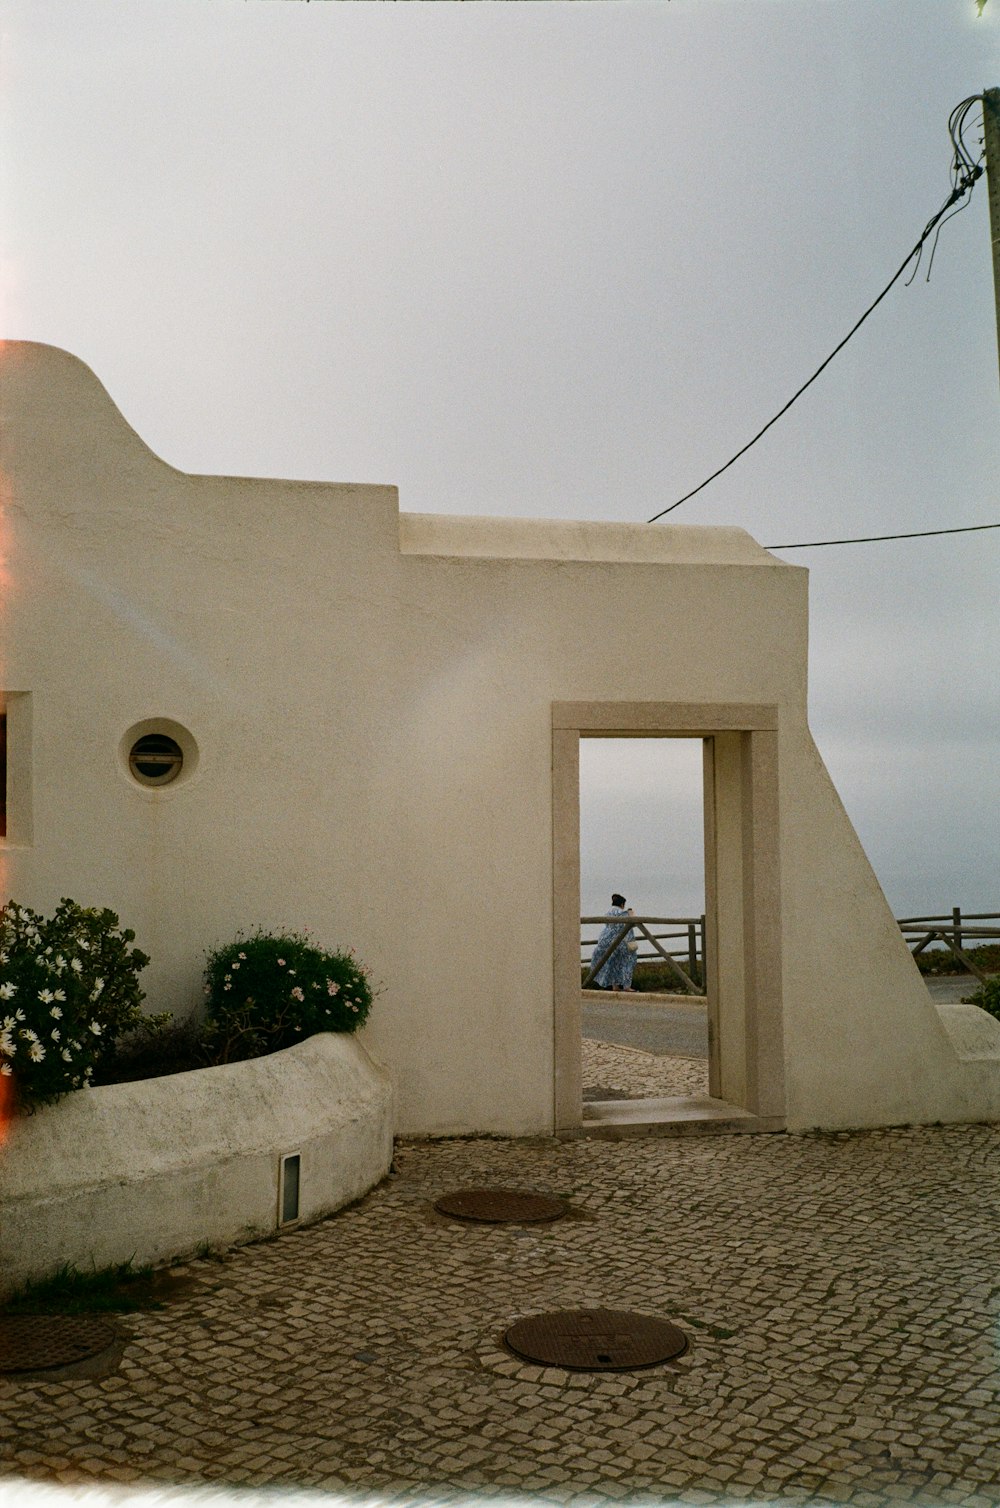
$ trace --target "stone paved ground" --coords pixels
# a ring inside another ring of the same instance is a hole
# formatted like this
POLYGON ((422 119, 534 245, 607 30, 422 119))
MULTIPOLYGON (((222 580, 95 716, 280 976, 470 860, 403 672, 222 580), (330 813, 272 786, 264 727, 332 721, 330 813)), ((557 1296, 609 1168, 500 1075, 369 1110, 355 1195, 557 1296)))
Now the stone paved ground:
POLYGON ((656 1055, 632 1048, 583 1038, 582 1043, 584 1099, 639 1098, 687 1096, 708 1093, 708 1065, 705 1059, 656 1055))
POLYGON ((0 1383, 0 1457, 3 1473, 41 1480, 305 1487, 410 1497, 532 1494, 547 1502, 816 1503, 878 1508, 910 1503, 990 1508, 1000 1503, 1000 1367, 998 1359, 1000 1127, 962 1127, 814 1136, 765 1135, 628 1141, 464 1140, 400 1145, 396 1173, 362 1202, 319 1225, 191 1265, 167 1309, 121 1319, 128 1338, 118 1371, 106 1377, 0 1383), (585 1375, 526 1365, 505 1352, 499 1337, 515 1317, 552 1308, 601 1305, 641 1310, 671 1319, 690 1335, 690 1351, 674 1363, 634 1374, 585 1375), (563 1194, 573 1204, 571 1218, 535 1227, 480 1227, 446 1221, 432 1212, 433 1198, 451 1188, 492 1183, 563 1194))

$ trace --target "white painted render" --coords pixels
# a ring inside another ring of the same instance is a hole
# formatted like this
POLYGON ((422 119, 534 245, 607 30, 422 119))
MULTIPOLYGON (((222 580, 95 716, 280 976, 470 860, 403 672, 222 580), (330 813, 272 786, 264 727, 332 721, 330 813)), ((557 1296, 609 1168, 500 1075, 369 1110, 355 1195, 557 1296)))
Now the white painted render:
POLYGON ((195 1253, 202 1245, 230 1245, 272 1233, 279 1227, 279 1169, 282 1155, 300 1155, 299 1223, 315 1220, 360 1197, 387 1174, 393 1154, 392 1090, 388 1075, 372 1061, 352 1035, 326 1033, 264 1058, 139 1082, 110 1085, 76 1093, 11 1122, 0 1159, 0 1297, 27 1280, 45 1277, 67 1262, 83 1271, 133 1260, 139 1266, 195 1253))
MULTIPOLYGON (((354 945, 382 988, 362 1039, 398 1083, 398 1132, 536 1134, 554 1127, 554 915, 580 913, 572 863, 554 866, 554 707, 573 703, 774 709, 774 862, 753 877, 731 844, 718 875, 730 919, 771 885, 778 963, 763 983, 789 1129, 1000 1116, 1000 1053, 967 1055, 930 1000, 809 734, 806 705, 807 571, 773 558, 741 530, 399 514, 395 488, 187 475, 157 459, 130 428, 92 372, 72 355, 46 346, 6 343, 0 368, 5 579, 0 676, 11 716, 11 837, 2 852, 4 894, 44 911, 64 896, 114 908, 154 960, 144 976, 150 1008, 187 1012, 198 1004, 204 950, 256 925, 310 928, 323 945, 354 945), (198 767, 171 787, 140 789, 124 765, 131 731, 149 720, 171 720, 192 737, 198 767)), ((741 1046, 748 1035, 739 982, 752 963, 731 922, 718 947, 727 972, 722 1077, 735 1103, 754 1095, 741 1046)), ((734 833, 749 820, 740 793, 736 733, 717 738, 720 828, 734 833)))

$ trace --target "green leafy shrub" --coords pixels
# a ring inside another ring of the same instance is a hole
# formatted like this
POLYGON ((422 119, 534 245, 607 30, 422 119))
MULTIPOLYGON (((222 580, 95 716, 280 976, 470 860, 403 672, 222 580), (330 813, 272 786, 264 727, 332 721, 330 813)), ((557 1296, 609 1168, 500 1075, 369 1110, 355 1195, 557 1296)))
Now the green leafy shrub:
POLYGON ((110 910, 86 909, 64 898, 50 920, 12 901, 0 911, 0 1075, 13 1081, 15 1106, 26 1111, 91 1083, 98 1065, 108 1056, 118 1035, 143 1020, 138 975, 150 960, 142 951, 130 947, 135 933, 119 927, 118 916, 110 910))
MULTIPOLYGON (((948 948, 929 948, 914 957, 920 974, 935 976, 959 975, 966 972, 964 966, 948 948)), ((966 946, 962 949, 984 972, 1000 971, 1000 943, 987 943, 976 946, 966 946)))
POLYGON ((971 995, 963 998, 963 1003, 971 1003, 979 1007, 995 1018, 1000 1020, 1000 974, 988 979, 971 995))
POLYGON ((206 1034, 215 1062, 222 1063, 261 1055, 285 1048, 317 1032, 353 1032, 366 1021, 373 999, 366 969, 354 958, 353 952, 324 952, 300 934, 273 935, 258 931, 209 954, 206 969, 206 1034))
MULTIPOLYGON (((635 989, 641 991, 680 994, 686 993, 686 988, 682 980, 668 964, 655 961, 636 964, 632 982, 635 989)), ((693 984, 701 988, 702 984, 700 962, 696 964, 692 972, 687 956, 679 956, 678 962, 691 979, 693 984)))
POLYGON ((215 1062, 204 1024, 192 1018, 175 1019, 147 1017, 142 1023, 121 1035, 114 1044, 114 1050, 95 1068, 94 1085, 130 1082, 166 1076, 212 1066, 215 1062))
MULTIPOLYGON (((654 962, 641 962, 636 965, 632 980, 633 989, 638 992, 653 993, 684 994, 688 992, 680 976, 666 963, 654 962)), ((701 973, 700 964, 696 966, 693 973, 690 973, 687 956, 682 956, 678 961, 697 987, 701 988, 701 973)), ((589 965, 584 965, 581 969, 581 983, 589 971, 589 965)), ((592 981, 588 988, 593 989, 599 988, 592 981)))

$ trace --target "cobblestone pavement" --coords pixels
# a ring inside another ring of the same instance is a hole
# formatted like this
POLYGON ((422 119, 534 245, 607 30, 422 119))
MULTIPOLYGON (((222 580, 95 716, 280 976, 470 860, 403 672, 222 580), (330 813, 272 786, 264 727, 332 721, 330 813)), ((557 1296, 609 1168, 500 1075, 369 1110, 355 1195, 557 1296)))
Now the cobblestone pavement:
POLYGON ((997 1229, 1000 1126, 802 1136, 775 1135, 612 1141, 470 1139, 400 1145, 394 1174, 360 1203, 319 1224, 179 1269, 176 1295, 164 1309, 120 1318, 126 1339, 119 1368, 108 1376, 44 1381, 0 1379, 0 1468, 9 1479, 317 1488, 409 1498, 534 1495, 547 1502, 821 1503, 873 1508, 908 1503, 990 1508, 1000 1503, 997 1229), (503 1350, 501 1334, 515 1318, 556 1307, 630 1308, 670 1319, 690 1336, 690 1350, 675 1362, 635 1373, 589 1375, 527 1365, 503 1350), (565 1195, 573 1212, 550 1225, 485 1227, 449 1221, 433 1213, 432 1200, 451 1188, 495 1184, 565 1195))
POLYGON ((583 1091, 585 1100, 686 1096, 708 1093, 708 1064, 706 1059, 655 1055, 638 1049, 583 1038, 582 1044, 583 1091))

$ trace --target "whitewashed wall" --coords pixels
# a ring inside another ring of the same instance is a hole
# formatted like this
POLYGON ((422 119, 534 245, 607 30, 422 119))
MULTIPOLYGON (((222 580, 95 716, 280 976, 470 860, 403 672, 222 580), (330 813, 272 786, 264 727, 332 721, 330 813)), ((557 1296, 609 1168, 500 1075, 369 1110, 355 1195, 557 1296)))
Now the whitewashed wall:
POLYGON ((8 342, 0 366, 4 547, 8 559, 0 687, 31 695, 31 817, 0 853, 4 892, 45 911, 63 895, 116 909, 154 960, 145 977, 150 1007, 186 1012, 198 1002, 203 952, 245 927, 308 927, 325 946, 353 944, 383 987, 363 1039, 397 1079, 399 1131, 537 1133, 553 1126, 551 703, 578 700, 772 703, 779 709, 785 1046, 789 1125, 855 1125, 1000 1114, 1000 1093, 988 1073, 974 1084, 923 988, 807 731, 806 711, 807 572, 774 559, 742 531, 400 515, 394 488, 183 475, 157 459, 131 430, 89 368, 56 348, 8 342), (138 789, 122 763, 122 736, 145 718, 171 718, 191 732, 199 751, 195 774, 164 790, 138 789))

